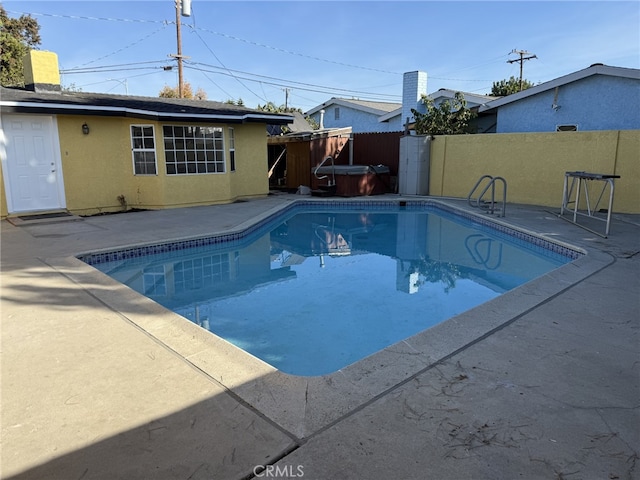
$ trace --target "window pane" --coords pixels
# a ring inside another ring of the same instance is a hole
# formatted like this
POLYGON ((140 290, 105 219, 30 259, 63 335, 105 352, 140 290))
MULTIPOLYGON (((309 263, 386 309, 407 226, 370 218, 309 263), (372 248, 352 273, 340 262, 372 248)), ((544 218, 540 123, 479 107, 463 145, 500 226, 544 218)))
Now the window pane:
POLYGON ((228 131, 229 131, 229 146, 230 150, 236 149, 235 148, 235 143, 234 132, 234 128, 232 128, 230 127, 228 131))
POLYGON ((168 174, 191 174, 224 173, 226 169, 223 136, 223 128, 204 126, 168 126, 163 126, 165 158, 168 174), (170 164, 175 166, 169 168, 170 164))
POLYGON ((154 130, 153 126, 147 125, 142 126, 138 125, 131 125, 132 143, 132 154, 134 174, 139 175, 152 174, 156 174, 156 158, 154 136, 154 130))

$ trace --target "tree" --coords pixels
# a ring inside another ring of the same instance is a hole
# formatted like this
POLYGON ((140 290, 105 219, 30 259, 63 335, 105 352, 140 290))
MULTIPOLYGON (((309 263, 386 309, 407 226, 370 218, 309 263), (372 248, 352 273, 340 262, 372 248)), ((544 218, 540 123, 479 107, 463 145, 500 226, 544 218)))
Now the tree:
MULTIPOLYGON (((194 95, 194 93, 190 83, 186 82, 183 85, 183 93, 182 98, 186 99, 205 100, 207 99, 207 94, 202 88, 198 88, 194 95)), ((179 93, 179 86, 171 87, 166 84, 159 93, 159 97, 164 98, 180 98, 179 93)))
POLYGON ((35 19, 28 15, 23 15, 18 18, 9 18, 3 6, 0 5, 0 82, 1 86, 24 86, 23 59, 30 49, 34 49, 42 42, 39 33, 40 26, 35 19))
POLYGON ((286 107, 283 105, 277 106, 272 102, 268 101, 265 105, 258 104, 256 108, 257 110, 264 111, 271 113, 290 113, 297 112, 302 113, 302 110, 300 108, 286 107))
MULTIPOLYGON (((512 76, 507 80, 502 80, 498 82, 493 82, 491 92, 491 96, 506 96, 521 91, 520 86, 520 80, 512 76)), ((522 91, 533 86, 534 84, 525 79, 522 79, 522 91)))
POLYGON ((70 83, 69 85, 63 85, 62 87, 62 91, 65 92, 82 92, 82 88, 78 86, 74 83, 70 83))
POLYGON ((421 113, 414 109, 411 110, 415 119, 415 130, 417 134, 448 135, 471 133, 469 123, 477 114, 466 107, 466 101, 462 92, 456 92, 453 99, 443 101, 439 106, 435 106, 433 100, 425 95, 421 95, 421 102, 426 106, 426 113, 421 113))

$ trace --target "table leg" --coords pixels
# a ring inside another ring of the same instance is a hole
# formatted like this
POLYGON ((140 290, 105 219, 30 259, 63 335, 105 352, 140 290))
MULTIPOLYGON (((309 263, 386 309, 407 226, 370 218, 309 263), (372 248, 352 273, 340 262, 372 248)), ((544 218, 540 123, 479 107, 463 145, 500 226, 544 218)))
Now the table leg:
POLYGON ((609 235, 611 215, 613 207, 614 189, 614 182, 611 178, 606 182, 609 183, 610 189, 609 202, 607 216, 606 226, 606 230, 605 235, 609 235))
POLYGON ((581 178, 577 178, 577 184, 575 200, 574 209, 573 222, 575 223, 577 220, 577 213, 579 201, 580 188, 581 186, 582 180, 581 178))
POLYGON ((563 190, 562 199, 561 210, 560 214, 562 215, 564 212, 565 208, 567 208, 568 204, 568 194, 567 190, 568 182, 568 175, 565 174, 563 185, 563 190))

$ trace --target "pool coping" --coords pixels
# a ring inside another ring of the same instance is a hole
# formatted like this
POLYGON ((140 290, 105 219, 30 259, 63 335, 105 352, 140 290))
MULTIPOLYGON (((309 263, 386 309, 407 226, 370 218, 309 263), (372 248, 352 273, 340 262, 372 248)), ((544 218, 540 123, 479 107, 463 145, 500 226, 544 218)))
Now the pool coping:
MULTIPOLYGON (((573 261, 476 307, 384 349, 334 373, 316 377, 304 377, 286 374, 114 280, 79 259, 88 253, 79 253, 73 257, 46 258, 47 263, 89 292, 100 302, 245 402, 299 439, 307 438, 329 427, 346 415, 360 408, 450 356, 492 334, 613 262, 613 257, 598 250, 586 250, 510 224, 503 219, 490 218, 449 204, 442 200, 398 197, 381 203, 416 202, 429 202, 481 223, 494 225, 540 239, 582 254, 573 261)), ((259 227, 273 217, 296 205, 329 201, 300 198, 271 209, 231 229, 218 232, 212 235, 237 235, 259 227)), ((140 247, 145 244, 137 244, 90 252, 97 253, 140 247)), ((198 240, 206 236, 200 235, 153 244, 198 240)), ((370 204, 377 201, 365 198, 347 202, 370 204)))

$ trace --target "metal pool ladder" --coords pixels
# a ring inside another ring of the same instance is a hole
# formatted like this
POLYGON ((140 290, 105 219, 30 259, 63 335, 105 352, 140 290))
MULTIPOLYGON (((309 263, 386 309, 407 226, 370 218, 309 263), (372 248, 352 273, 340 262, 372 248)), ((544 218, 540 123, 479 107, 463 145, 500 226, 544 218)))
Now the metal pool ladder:
POLYGON ((486 210, 490 214, 498 213, 498 216, 505 217, 507 189, 507 184, 505 178, 498 176, 494 177, 490 175, 483 175, 476 183, 469 194, 467 200, 470 206, 486 210), (502 183, 502 205, 500 209, 496 207, 495 195, 496 181, 502 183), (476 199, 472 198, 474 193, 485 180, 486 185, 476 199), (491 197, 490 201, 484 200, 483 202, 483 198, 490 189, 491 197))
POLYGON ((313 171, 314 176, 319 180, 323 179, 327 179, 327 185, 318 185, 319 191, 312 191, 312 195, 314 192, 323 196, 332 195, 336 192, 335 167, 334 160, 332 156, 326 156, 322 161, 313 171), (319 169, 324 166, 327 161, 331 160, 331 178, 327 175, 318 176, 319 169))

